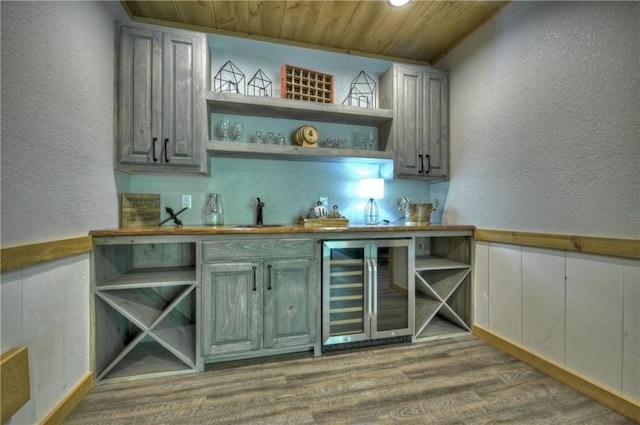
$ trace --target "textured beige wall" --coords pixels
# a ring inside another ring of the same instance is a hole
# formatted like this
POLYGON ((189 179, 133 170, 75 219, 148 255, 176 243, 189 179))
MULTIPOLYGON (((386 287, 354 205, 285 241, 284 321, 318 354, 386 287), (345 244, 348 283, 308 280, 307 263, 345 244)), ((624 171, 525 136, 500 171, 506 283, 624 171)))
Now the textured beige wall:
POLYGON ((443 221, 469 223, 484 228, 632 238, 640 237, 640 38, 640 2, 513 2, 435 66, 451 70, 451 178, 443 221))
POLYGON ((118 2, 1 2, 2 24, 1 52, 2 58, 2 165, 1 169, 2 213, 2 247, 86 235, 90 229, 116 226, 118 222, 116 186, 113 169, 114 41, 115 19, 128 19, 118 2))

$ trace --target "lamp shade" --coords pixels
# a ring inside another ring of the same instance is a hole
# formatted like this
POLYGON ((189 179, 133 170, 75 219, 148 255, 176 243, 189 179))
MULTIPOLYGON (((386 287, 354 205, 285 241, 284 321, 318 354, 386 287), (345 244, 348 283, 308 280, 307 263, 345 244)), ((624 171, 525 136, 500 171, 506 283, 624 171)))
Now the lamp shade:
POLYGON ((381 178, 366 178, 360 180, 360 197, 368 199, 382 199, 384 196, 384 180, 381 178))

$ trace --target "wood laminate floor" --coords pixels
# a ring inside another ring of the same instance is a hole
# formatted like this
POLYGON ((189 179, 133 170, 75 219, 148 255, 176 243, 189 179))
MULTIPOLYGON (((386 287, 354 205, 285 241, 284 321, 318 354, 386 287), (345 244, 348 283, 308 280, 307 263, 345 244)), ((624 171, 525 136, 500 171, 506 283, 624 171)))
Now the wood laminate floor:
POLYGON ((65 421, 67 425, 127 424, 356 424, 628 424, 633 422, 472 336, 420 344, 407 344, 334 352, 318 357, 307 354, 224 364, 209 365, 204 373, 99 385, 92 390, 65 421))

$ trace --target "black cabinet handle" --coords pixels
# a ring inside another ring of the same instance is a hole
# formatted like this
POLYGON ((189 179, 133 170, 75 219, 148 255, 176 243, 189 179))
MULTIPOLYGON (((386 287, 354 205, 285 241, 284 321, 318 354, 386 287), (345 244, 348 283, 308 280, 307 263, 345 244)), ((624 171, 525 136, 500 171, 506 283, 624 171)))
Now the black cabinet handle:
POLYGON ((424 166, 423 155, 421 154, 419 154, 420 163, 420 167, 419 174, 422 174, 424 171, 424 166))
POLYGON ((168 154, 167 147, 169 140, 170 139, 166 138, 164 140, 164 144, 165 162, 169 163, 168 154))
POLYGON ((256 280, 256 266, 253 266, 253 282, 252 289, 253 291, 257 291, 256 280))
POLYGON ((153 161, 156 162, 158 160, 156 156, 156 146, 157 138, 155 137, 153 138, 152 139, 152 153, 153 161))
POLYGON ((430 155, 426 155, 427 163, 427 170, 425 174, 429 174, 431 171, 430 155))
POLYGON ((272 266, 270 265, 268 265, 268 272, 267 281, 268 279, 267 285, 267 289, 270 290, 272 289, 271 282, 271 276, 272 266))

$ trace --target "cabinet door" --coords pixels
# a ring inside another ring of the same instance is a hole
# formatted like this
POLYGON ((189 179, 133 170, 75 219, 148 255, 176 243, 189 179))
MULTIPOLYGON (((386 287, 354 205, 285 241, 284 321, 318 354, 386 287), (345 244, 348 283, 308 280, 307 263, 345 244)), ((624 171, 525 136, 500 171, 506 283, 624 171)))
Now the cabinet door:
POLYGON ((425 168, 422 150, 423 141, 425 137, 423 121, 423 73, 417 69, 398 67, 397 72, 396 90, 397 100, 396 104, 397 114, 395 126, 396 130, 396 161, 397 175, 418 176, 425 168))
POLYGON ((119 98, 120 106, 119 110, 120 130, 120 163, 149 164, 159 163, 161 151, 160 139, 161 125, 160 115, 161 111, 162 88, 161 79, 162 75, 161 66, 162 32, 136 28, 122 27, 120 41, 120 85, 119 98))
POLYGON ((264 320, 265 332, 264 343, 266 348, 276 348, 299 345, 308 345, 316 342, 317 324, 317 318, 319 314, 319 306, 320 292, 317 286, 317 273, 314 260, 309 259, 269 261, 265 263, 264 273, 265 279, 263 284, 264 298, 264 320))
POLYGON ((261 285, 262 277, 262 269, 259 262, 243 262, 237 263, 204 264, 203 293, 204 300, 203 313, 203 350, 205 355, 217 355, 261 349, 260 339, 261 307, 262 289, 261 285))
POLYGON ((446 73, 435 71, 429 71, 424 74, 423 79, 424 87, 422 91, 425 97, 424 104, 424 136, 421 150, 422 158, 424 162, 424 175, 427 177, 446 177, 448 173, 448 130, 449 126, 448 117, 448 79, 446 73))
POLYGON ((202 37, 188 33, 183 34, 165 33, 163 40, 163 119, 162 144, 163 154, 161 160, 164 165, 185 166, 200 166, 200 143, 204 137, 204 131, 202 130, 204 101, 203 93, 202 60, 202 37))

